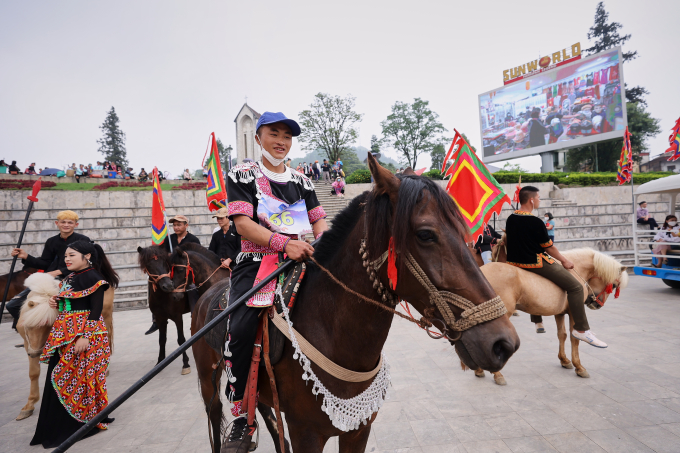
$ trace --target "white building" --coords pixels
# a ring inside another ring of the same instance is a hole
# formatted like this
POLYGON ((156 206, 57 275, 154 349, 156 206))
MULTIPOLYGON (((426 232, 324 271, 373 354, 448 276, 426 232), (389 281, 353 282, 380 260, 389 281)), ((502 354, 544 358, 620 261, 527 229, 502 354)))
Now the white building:
POLYGON ((257 122, 261 115, 250 107, 246 102, 242 107, 234 121, 236 128, 236 150, 237 164, 242 164, 244 159, 251 159, 258 162, 261 156, 259 147, 255 142, 255 127, 257 122))

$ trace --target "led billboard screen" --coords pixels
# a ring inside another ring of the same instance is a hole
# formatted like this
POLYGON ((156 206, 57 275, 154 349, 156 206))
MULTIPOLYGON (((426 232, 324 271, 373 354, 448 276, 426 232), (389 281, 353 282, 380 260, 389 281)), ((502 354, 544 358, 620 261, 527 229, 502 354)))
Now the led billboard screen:
POLYGON ((595 142, 621 137, 627 124, 623 76, 621 68, 622 61, 620 47, 591 56, 483 94, 479 96, 480 122, 483 150, 483 161, 488 163, 531 155, 545 152, 576 147, 595 142))

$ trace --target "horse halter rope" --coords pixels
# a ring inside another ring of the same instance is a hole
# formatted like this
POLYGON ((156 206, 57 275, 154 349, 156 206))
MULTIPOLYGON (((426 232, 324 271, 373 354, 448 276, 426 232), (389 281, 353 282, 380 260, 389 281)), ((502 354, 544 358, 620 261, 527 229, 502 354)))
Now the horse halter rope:
POLYGON ((425 315, 418 321, 394 310, 398 302, 398 297, 386 289, 378 277, 377 272, 387 259, 388 251, 374 262, 368 261, 368 254, 366 250, 366 240, 362 239, 359 251, 368 274, 374 288, 382 297, 382 303, 366 297, 349 288, 330 272, 313 258, 310 259, 325 273, 345 290, 368 302, 380 307, 385 310, 417 324, 425 329, 432 338, 441 338, 445 337, 452 342, 459 340, 463 331, 484 322, 493 320, 507 314, 505 306, 499 296, 477 305, 463 297, 450 292, 438 290, 411 254, 407 251, 406 264, 409 270, 419 282, 428 291, 431 307, 425 310, 425 315), (456 320, 449 304, 459 307, 462 311, 460 319, 456 320), (443 333, 443 336, 434 336, 428 329, 434 325, 443 333), (444 320, 432 316, 435 308, 439 309, 444 320), (457 335, 451 336, 448 331, 457 331, 457 335), (389 307, 384 305, 389 302, 389 307))
MULTIPOLYGON (((146 267, 142 270, 148 277, 148 281, 153 284, 152 285, 153 291, 156 292, 158 282, 163 278, 168 278, 172 279, 171 273, 160 274, 160 275, 151 274, 146 267)), ((158 260, 158 256, 154 255, 153 258, 154 260, 158 260)))
POLYGON ((193 268, 191 266, 189 256, 187 252, 182 252, 186 257, 187 261, 187 265, 173 264, 169 276, 172 280, 174 276, 174 267, 186 268, 185 277, 184 283, 183 283, 173 290, 173 292, 185 292, 197 290, 209 280, 220 269, 224 268, 222 265, 218 266, 204 281, 194 287, 190 289, 186 289, 190 282, 195 284, 195 276, 193 268), (189 276, 191 273, 191 282, 189 281, 189 276))

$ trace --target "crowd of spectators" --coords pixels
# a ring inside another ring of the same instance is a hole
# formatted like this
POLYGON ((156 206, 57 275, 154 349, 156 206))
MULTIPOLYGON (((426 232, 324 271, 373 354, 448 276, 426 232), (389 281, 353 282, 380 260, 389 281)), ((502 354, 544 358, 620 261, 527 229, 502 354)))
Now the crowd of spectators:
MULTIPOLYGON (((73 163, 63 170, 52 168, 40 168, 36 169, 36 165, 34 161, 23 171, 17 166, 17 162, 13 161, 8 165, 3 158, 0 162, 0 173, 16 175, 36 175, 65 176, 74 177, 78 183, 82 177, 113 179, 138 179, 141 181, 147 181, 150 177, 143 167, 136 176, 132 167, 124 167, 114 162, 106 161, 101 162, 97 160, 96 165, 90 164, 86 165, 73 163)), ((163 176, 159 173, 159 177, 163 180, 163 176)))

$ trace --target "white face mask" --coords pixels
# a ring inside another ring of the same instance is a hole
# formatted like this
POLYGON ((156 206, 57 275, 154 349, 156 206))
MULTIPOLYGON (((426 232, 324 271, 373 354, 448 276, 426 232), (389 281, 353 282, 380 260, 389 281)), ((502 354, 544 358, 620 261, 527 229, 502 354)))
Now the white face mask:
MULTIPOLYGON (((271 164, 275 167, 277 167, 284 162, 285 158, 279 159, 276 158, 272 155, 267 150, 262 147, 261 143, 258 143, 259 147, 260 147, 262 156, 266 158, 269 162, 271 164)), ((259 136, 258 137, 258 142, 261 140, 259 136)))
POLYGON ((546 222, 550 220, 550 218, 548 217, 544 217, 546 222))
POLYGON ((673 227, 677 225, 677 221, 669 221, 667 222, 669 226, 673 227))

